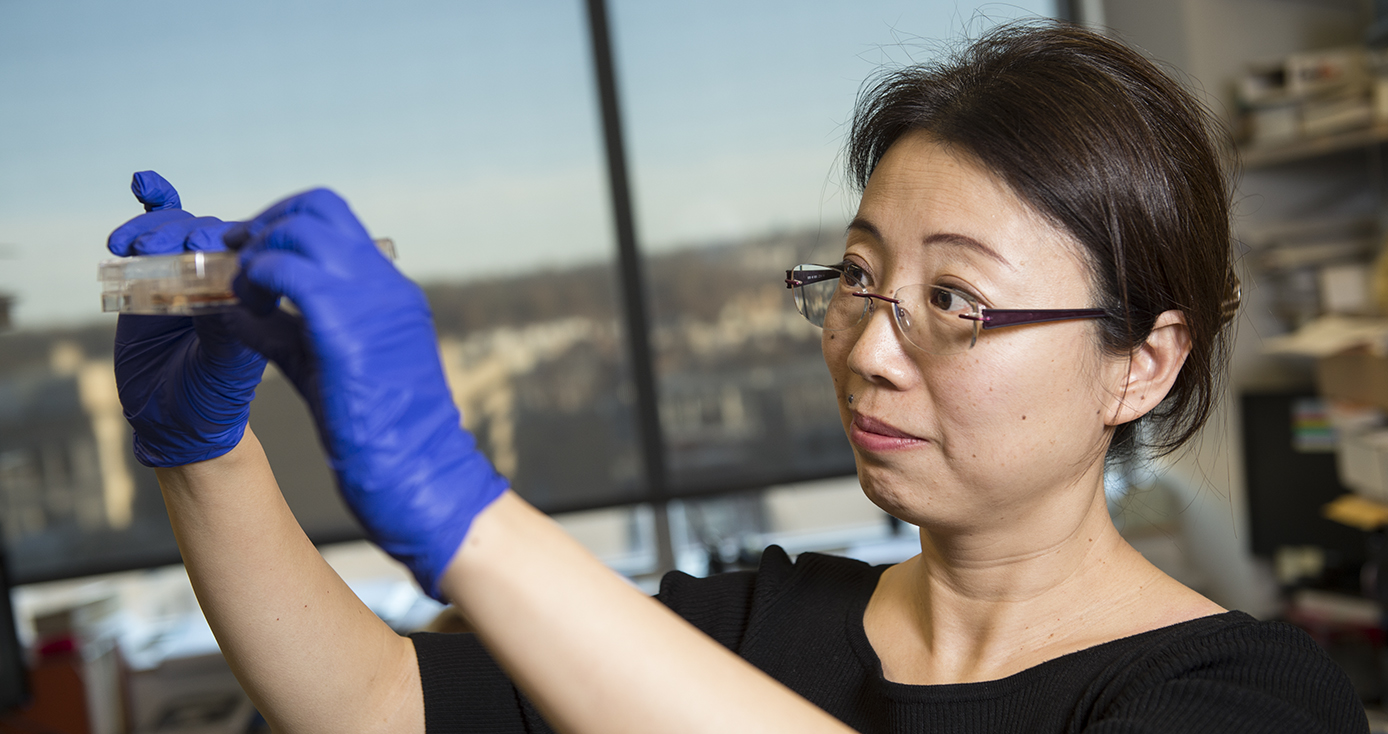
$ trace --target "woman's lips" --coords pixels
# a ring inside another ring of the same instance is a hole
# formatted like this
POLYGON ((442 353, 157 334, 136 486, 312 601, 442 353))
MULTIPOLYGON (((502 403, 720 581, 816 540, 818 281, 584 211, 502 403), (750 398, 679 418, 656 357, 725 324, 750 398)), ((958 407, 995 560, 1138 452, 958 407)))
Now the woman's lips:
POLYGON ((878 452, 905 449, 919 446, 927 442, 926 440, 906 433, 878 419, 855 413, 850 427, 849 438, 854 445, 864 450, 878 452))

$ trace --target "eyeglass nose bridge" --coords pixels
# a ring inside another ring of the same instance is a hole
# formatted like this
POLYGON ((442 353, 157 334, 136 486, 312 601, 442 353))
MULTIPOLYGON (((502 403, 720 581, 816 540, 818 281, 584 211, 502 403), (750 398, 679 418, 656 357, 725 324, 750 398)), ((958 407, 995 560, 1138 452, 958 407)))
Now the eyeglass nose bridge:
POLYGON ((901 300, 883 295, 864 291, 862 292, 855 292, 851 294, 855 297, 866 299, 866 305, 869 312, 872 308, 873 304, 873 300, 879 300, 891 304, 893 319, 897 321, 899 327, 902 326, 900 322, 900 308, 901 300))
MULTIPOLYGON (((866 299, 869 310, 873 300, 879 300, 892 305, 892 315, 901 336, 905 341, 919 347, 910 337, 907 332, 907 325, 902 320, 901 300, 879 294, 864 291, 851 293, 853 296, 866 299)), ((969 320, 972 326, 969 344, 970 350, 976 345, 980 324, 987 318, 972 314, 961 314, 959 318, 969 320)))
POLYGON ((901 321, 900 307, 902 302, 898 299, 879 294, 863 291, 851 293, 852 296, 865 299, 865 316, 870 314, 873 309, 873 301, 878 300, 891 305, 892 318, 903 339, 910 341, 905 332, 905 326, 901 321))
POLYGON ((874 299, 883 301, 895 305, 900 305, 901 300, 882 295, 868 292, 855 292, 851 294, 855 297, 863 298, 871 300, 874 299))

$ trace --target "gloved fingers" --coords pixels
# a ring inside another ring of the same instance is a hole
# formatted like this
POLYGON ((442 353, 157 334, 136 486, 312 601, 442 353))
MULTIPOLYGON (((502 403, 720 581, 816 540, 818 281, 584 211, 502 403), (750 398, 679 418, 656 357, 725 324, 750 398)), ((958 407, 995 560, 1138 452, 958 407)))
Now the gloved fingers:
POLYGON ((340 228, 313 215, 299 214, 282 218, 265 228, 241 250, 241 266, 246 269, 248 260, 263 252, 284 251, 295 253, 315 263, 326 273, 345 280, 351 280, 372 271, 372 266, 386 264, 385 258, 369 239, 353 239, 342 234, 340 228))
POLYGON ((119 256, 173 254, 186 251, 218 251, 226 249, 221 236, 233 225, 213 217, 194 217, 182 209, 178 193, 168 181, 154 171, 144 171, 134 174, 131 187, 136 197, 146 208, 146 214, 133 218, 114 231, 108 239, 108 250, 119 256))
POLYGON ((199 340, 199 351, 208 362, 223 371, 238 373, 242 375, 258 374, 264 370, 265 357, 238 338, 231 328, 231 320, 234 312, 226 312, 193 317, 193 324, 199 340))
POLYGON ((181 209, 181 200, 175 188, 164 177, 153 171, 142 171, 134 174, 132 178, 131 189, 137 199, 145 206, 146 212, 175 209, 181 209))
POLYGON ((228 331, 240 341, 275 363, 290 381, 299 386, 311 370, 312 358, 304 334, 304 326, 300 317, 278 309, 263 318, 239 309, 225 314, 228 331))
POLYGON ((200 217, 199 220, 211 220, 188 233, 182 244, 185 251, 201 251, 210 252, 227 250, 223 238, 224 233, 233 226, 236 222, 227 222, 211 217, 200 217))
MULTIPOLYGON (((139 254, 162 254, 158 252, 139 253, 135 248, 136 240, 163 227, 180 221, 194 219, 193 215, 185 211, 177 209, 165 209, 144 214, 131 219, 112 232, 108 239, 108 249, 115 255, 124 257, 139 254)), ((175 252, 181 250, 182 238, 178 238, 177 246, 164 252, 175 252)))
POLYGON ((298 253, 281 250, 271 250, 252 253, 241 260, 241 273, 233 284, 234 291, 255 314, 263 317, 271 314, 265 307, 265 292, 276 296, 288 296, 302 309, 310 312, 315 301, 314 294, 322 289, 323 282, 330 277, 320 266, 298 253), (260 293, 247 289, 247 285, 260 289, 260 293), (244 284, 238 289, 238 284, 244 284))
POLYGON ((320 188, 301 193, 277 202, 249 221, 233 228, 225 234, 227 245, 234 250, 256 247, 258 242, 263 242, 265 233, 279 226, 286 220, 308 217, 320 221, 336 234, 335 240, 345 241, 360 246, 371 244, 371 238, 342 198, 330 190, 320 188))
POLYGON ((153 343, 157 345, 154 349, 162 349, 167 340, 179 338, 193 327, 191 317, 143 315, 121 313, 118 319, 115 342, 117 352, 121 352, 138 357, 143 356, 146 344, 153 343))
POLYGON ((217 251, 226 249, 221 240, 221 234, 231 227, 231 224, 214 217, 197 217, 172 221, 142 234, 135 238, 130 247, 131 254, 140 255, 174 254, 192 250, 217 251))
POLYGON ((122 313, 118 319, 114 343, 115 349, 114 369, 122 404, 129 410, 144 403, 155 386, 160 383, 164 365, 177 344, 187 337, 193 329, 192 318, 183 316, 138 315, 122 313))
POLYGON ((262 318, 267 317, 279 309, 279 295, 254 284, 248 280, 244 266, 237 273, 232 282, 232 290, 239 300, 242 307, 255 316, 262 318))

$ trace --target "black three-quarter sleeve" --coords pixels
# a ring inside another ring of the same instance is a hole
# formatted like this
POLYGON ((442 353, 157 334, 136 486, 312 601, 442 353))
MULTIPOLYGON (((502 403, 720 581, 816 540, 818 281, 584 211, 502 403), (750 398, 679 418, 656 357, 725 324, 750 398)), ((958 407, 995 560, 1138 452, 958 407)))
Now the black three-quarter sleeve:
POLYGON ((677 571, 663 577, 660 590, 656 598, 696 627, 731 650, 738 651, 751 614, 757 577, 754 572, 731 572, 704 578, 696 578, 677 571))
MULTIPOLYGON (((427 734, 460 732, 494 734, 543 734, 551 731, 529 700, 518 689, 473 634, 416 633, 410 636, 415 645, 423 690, 427 734)), ((728 648, 737 650, 752 608, 757 575, 750 572, 729 573, 707 578, 694 578, 678 571, 665 575, 657 599, 728 648)), ((786 567, 790 562, 777 547, 786 567)))
POLYGON ((1163 649, 1149 650, 1142 663, 1111 670, 1115 675, 1092 700, 1095 717, 1084 734, 1230 734, 1238 732, 1253 734, 1368 734, 1367 717, 1344 673, 1305 632, 1285 624, 1258 622, 1245 615, 1223 615, 1231 622, 1211 633, 1179 639, 1163 649))

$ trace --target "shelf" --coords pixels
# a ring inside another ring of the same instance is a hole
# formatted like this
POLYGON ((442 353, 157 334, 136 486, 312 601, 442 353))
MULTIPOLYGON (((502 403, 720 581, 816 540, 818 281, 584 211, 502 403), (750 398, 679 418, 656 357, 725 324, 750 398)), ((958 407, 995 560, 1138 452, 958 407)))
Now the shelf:
POLYGON ((1245 147, 1240 150, 1243 167, 1248 170, 1304 160, 1369 146, 1388 141, 1388 125, 1382 125, 1282 144, 1245 147))

